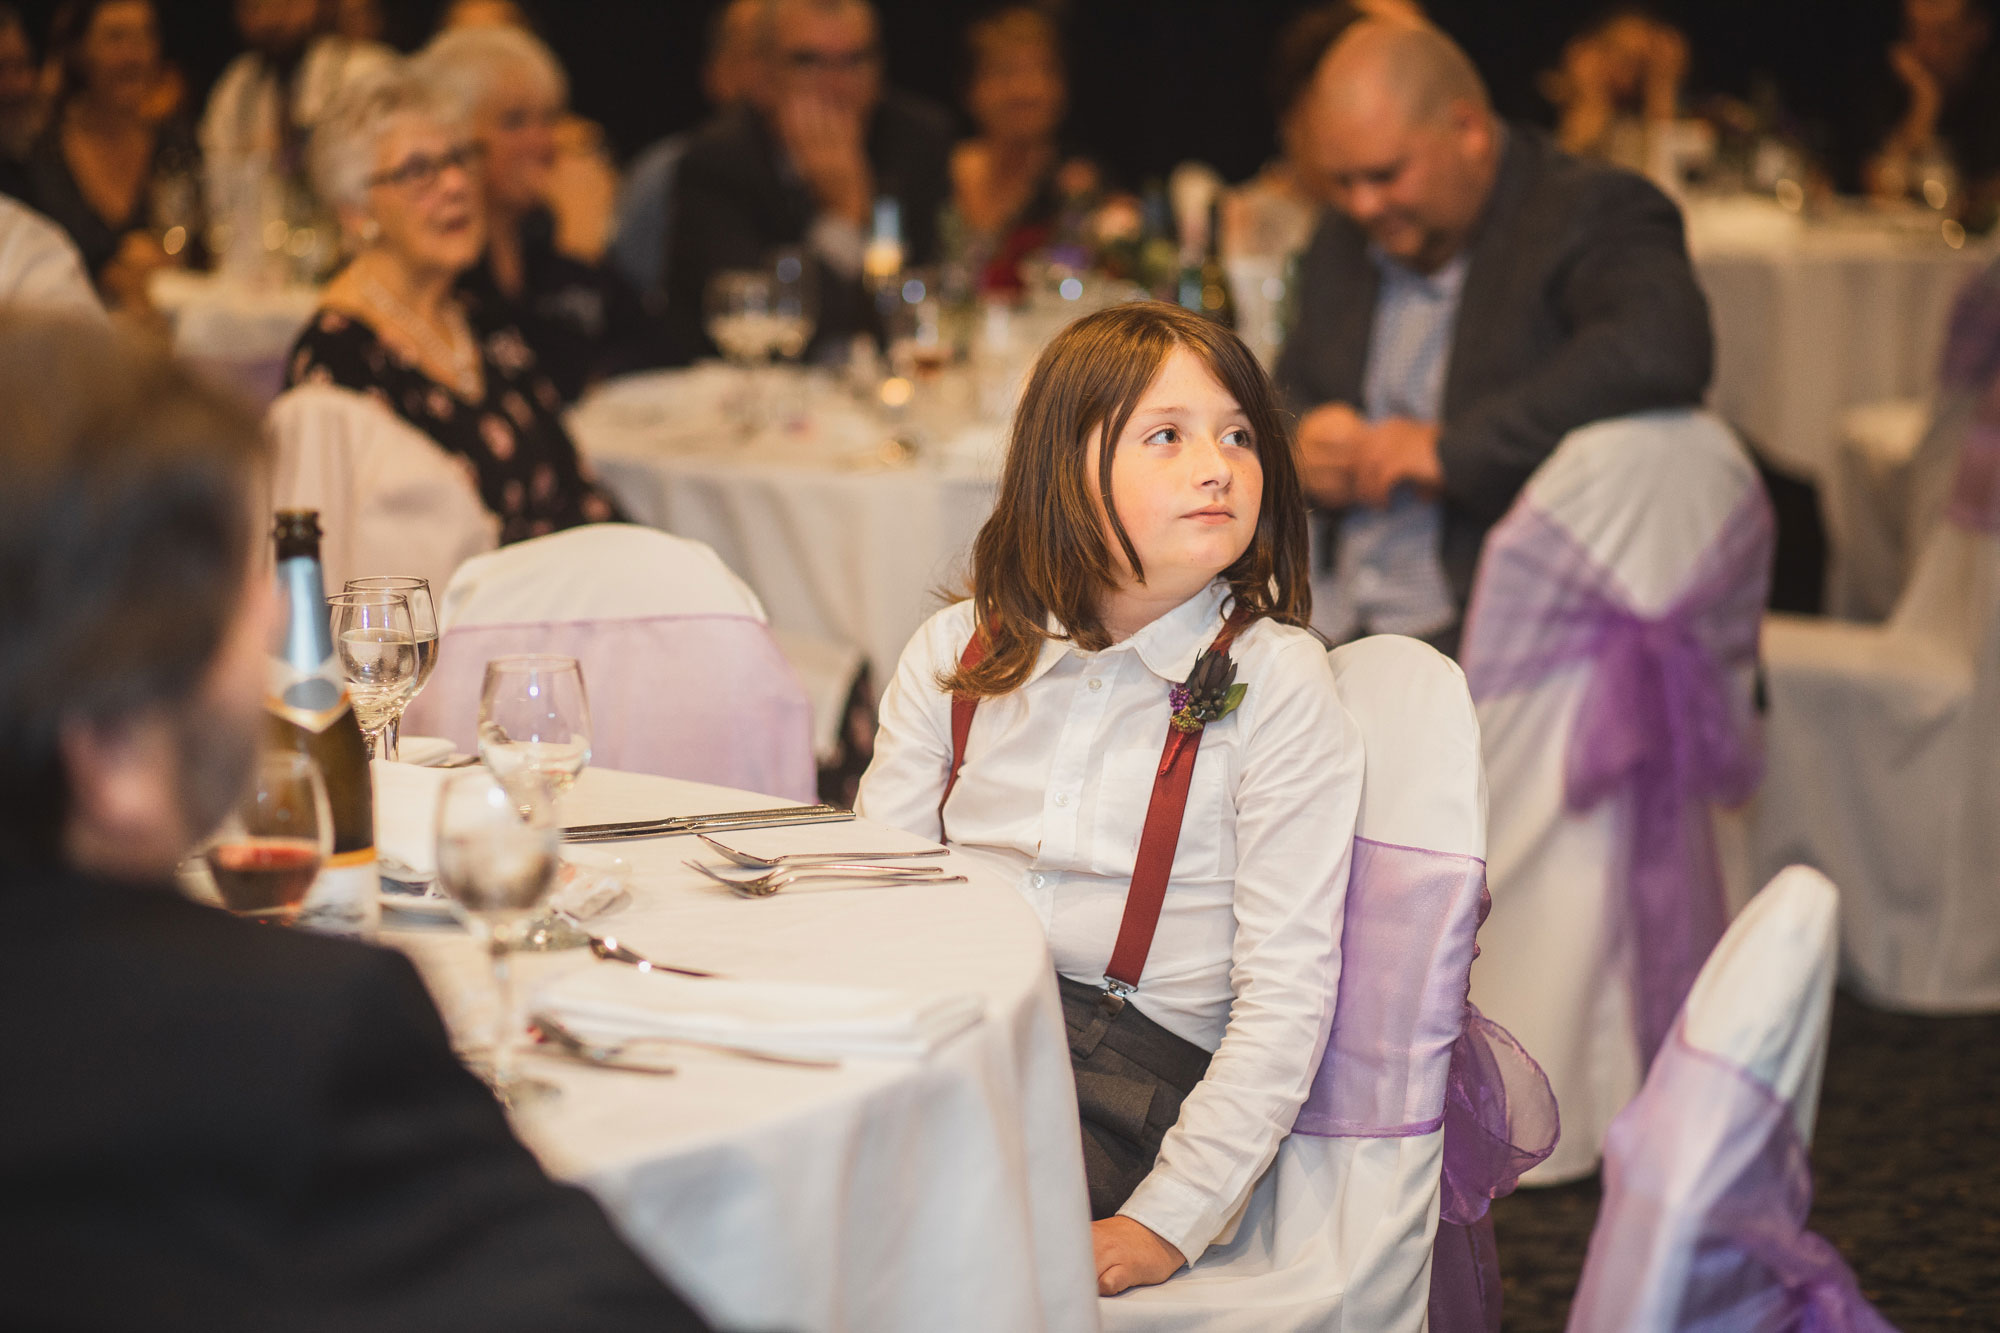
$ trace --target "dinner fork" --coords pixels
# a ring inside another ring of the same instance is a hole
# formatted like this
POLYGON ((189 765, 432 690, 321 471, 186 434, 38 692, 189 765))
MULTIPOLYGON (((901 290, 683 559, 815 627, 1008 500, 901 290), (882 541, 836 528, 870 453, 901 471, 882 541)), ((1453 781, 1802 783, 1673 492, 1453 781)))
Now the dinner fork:
POLYGON ((948 853, 944 847, 896 852, 786 853, 770 857, 759 857, 732 848, 705 834, 696 834, 698 838, 716 852, 743 867, 766 871, 787 867, 817 866, 828 863, 846 864, 869 861, 882 861, 940 857, 948 853))
POLYGON ((880 885, 921 883, 925 884, 965 882, 963 875, 944 876, 939 866, 901 867, 855 864, 851 865, 825 864, 794 868, 781 868, 764 875, 746 879, 727 876, 700 862, 688 859, 684 865, 729 888, 739 896, 749 898, 769 897, 796 883, 816 879, 838 881, 865 881, 880 885))

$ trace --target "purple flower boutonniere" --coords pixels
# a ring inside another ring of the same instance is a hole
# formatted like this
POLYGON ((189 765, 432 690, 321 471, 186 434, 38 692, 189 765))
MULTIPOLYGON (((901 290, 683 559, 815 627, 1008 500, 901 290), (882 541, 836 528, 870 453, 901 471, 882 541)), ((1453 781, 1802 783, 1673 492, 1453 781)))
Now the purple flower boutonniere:
POLYGON ((1169 689, 1170 721, 1176 733, 1159 770, 1163 775, 1178 758, 1188 737, 1199 733, 1208 723, 1219 720, 1237 708, 1247 692, 1247 685, 1235 683, 1236 665, 1230 654, 1211 647, 1198 659, 1185 682, 1169 689))

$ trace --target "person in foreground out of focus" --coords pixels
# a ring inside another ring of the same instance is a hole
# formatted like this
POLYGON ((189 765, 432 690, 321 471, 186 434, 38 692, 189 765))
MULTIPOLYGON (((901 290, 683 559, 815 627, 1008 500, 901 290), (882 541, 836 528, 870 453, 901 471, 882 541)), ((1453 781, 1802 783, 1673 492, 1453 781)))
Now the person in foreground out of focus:
POLYGON ((940 108, 883 87, 880 36, 876 11, 863 0, 770 0, 762 15, 767 90, 697 133, 678 169, 666 267, 666 316, 674 356, 681 361, 713 353, 704 325, 704 292, 711 277, 725 270, 763 268, 779 247, 804 246, 818 261, 819 314, 814 348, 846 345, 854 333, 873 331, 874 319, 862 278, 864 254, 882 200, 895 202, 905 265, 926 265, 938 258, 937 217, 949 193, 950 120, 940 108))
POLYGON ((101 1331, 320 1330, 696 1330, 705 1326, 622 1241, 592 1199, 545 1176, 486 1089, 460 1065, 415 969, 397 952, 242 920, 178 895, 174 867, 236 801, 258 744, 276 599, 263 556, 260 429, 243 408, 152 349, 95 325, 17 311, 0 315, 0 416, 11 424, 0 462, 0 733, 0 1003, 12 1028, 8 1093, 0 1099, 0 1327, 101 1331))
POLYGON ((996 507, 973 545, 973 596, 931 617, 907 647, 883 700, 875 759, 861 784, 856 813, 947 844, 1006 875, 1041 918, 1055 961, 1077 1082, 1100 1293, 1161 1282, 1204 1253, 1269 1164, 1310 1088, 1331 1024, 1351 845, 1363 777, 1359 734, 1339 701, 1324 647, 1308 630, 1306 518, 1283 415, 1261 366, 1233 333, 1201 315, 1151 301, 1119 305, 1072 323, 1044 349, 1020 400, 996 507), (1181 784, 1187 805, 1176 847, 1141 834, 1155 792, 1181 784), (1136 960, 1113 944, 1130 903, 1164 902, 1136 960), (961 744, 955 713, 973 707, 961 744))
POLYGON ((469 466, 482 501, 501 521, 500 540, 510 542, 618 515, 616 506, 588 473, 560 417, 561 398, 520 333, 509 325, 476 335, 453 289, 486 244, 477 148, 450 102, 408 68, 400 65, 344 90, 326 116, 314 141, 315 179, 360 251, 325 291, 320 309, 295 346, 288 369, 289 384, 330 384, 368 394, 469 466))
POLYGON ((557 154, 556 133, 567 97, 567 79, 557 59, 537 37, 519 28, 491 26, 450 29, 436 37, 417 59, 416 76, 452 100, 480 148, 486 235, 485 254, 460 280, 458 289, 475 331, 489 335, 507 328, 517 329, 566 404, 574 401, 597 379, 659 364, 664 357, 657 322, 648 316, 636 292, 613 267, 562 251, 549 201, 557 154))
POLYGON ((1480 78, 1462 51, 1434 27, 1369 18, 1351 25, 1318 68, 1309 111, 1310 163, 1334 205, 1301 260, 1298 314, 1276 376, 1296 411, 1303 483, 1317 513, 1314 626, 1336 642, 1371 632, 1409 633, 1454 652, 1483 536, 1567 432, 1595 421, 1639 411, 1699 404, 1711 374, 1713 351, 1707 304, 1690 266, 1678 207, 1640 176, 1565 156, 1540 132, 1496 118, 1480 78))

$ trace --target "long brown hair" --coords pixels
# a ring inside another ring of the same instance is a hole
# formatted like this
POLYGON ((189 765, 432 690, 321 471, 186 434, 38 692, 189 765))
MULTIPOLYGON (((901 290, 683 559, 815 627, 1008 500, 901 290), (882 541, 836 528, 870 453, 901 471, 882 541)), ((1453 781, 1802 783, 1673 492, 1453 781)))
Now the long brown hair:
POLYGON ((1305 504, 1287 423, 1264 370, 1234 333, 1207 318, 1158 301, 1123 304, 1077 320, 1049 342, 1030 376, 1015 416, 996 508, 975 539, 973 550, 974 621, 986 630, 989 650, 980 664, 940 674, 940 688, 968 698, 1006 694, 1026 681, 1046 639, 1065 636, 1088 652, 1110 645, 1099 611, 1100 601, 1118 585, 1119 568, 1103 536, 1103 513, 1136 580, 1144 583, 1145 570, 1110 496, 1115 446, 1145 392, 1175 349, 1184 349, 1200 361, 1244 411, 1263 474, 1261 509, 1252 543, 1224 572, 1239 612, 1304 626, 1310 611, 1305 504), (1088 440, 1102 428, 1098 476, 1088 476, 1088 440), (1062 630, 1050 633, 1051 616, 1062 630))

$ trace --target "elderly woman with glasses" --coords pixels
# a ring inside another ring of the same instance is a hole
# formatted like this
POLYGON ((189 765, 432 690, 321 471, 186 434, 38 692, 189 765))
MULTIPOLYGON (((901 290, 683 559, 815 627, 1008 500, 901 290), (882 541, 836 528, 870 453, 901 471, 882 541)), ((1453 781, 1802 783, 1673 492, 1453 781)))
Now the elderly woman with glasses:
POLYGON ((321 308, 294 348, 288 381, 337 385, 372 396, 468 465, 484 504, 500 518, 502 541, 513 541, 592 521, 617 518, 616 508, 591 477, 559 419, 560 397, 518 331, 502 326, 475 335, 454 287, 483 252, 485 228, 478 148, 449 102, 404 65, 343 89, 316 129, 312 150, 316 188, 337 211, 355 257, 327 289, 321 308))
POLYGON ((517 327, 566 403, 575 399, 595 379, 664 362, 659 325, 648 316, 636 291, 611 267, 564 246, 551 204, 558 153, 557 132, 567 95, 566 79, 556 57, 533 34, 509 26, 450 29, 436 38, 414 63, 417 74, 458 108, 483 154, 483 196, 487 222, 486 254, 460 280, 460 294, 476 329, 517 327))

